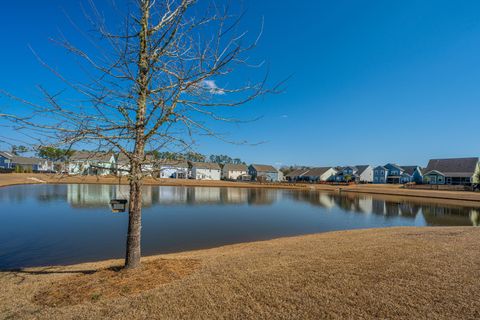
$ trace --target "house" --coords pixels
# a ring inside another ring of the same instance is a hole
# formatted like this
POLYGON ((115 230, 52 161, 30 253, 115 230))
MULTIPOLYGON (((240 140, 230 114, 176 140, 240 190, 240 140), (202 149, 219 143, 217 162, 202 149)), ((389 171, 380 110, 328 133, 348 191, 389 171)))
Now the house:
MULTIPOLYGON (((116 158, 115 166, 116 170, 116 174, 120 176, 128 175, 130 172, 130 159, 123 153, 119 153, 116 158)), ((141 165, 142 171, 145 175, 150 175, 155 176, 156 166, 156 162, 153 155, 147 154, 145 157, 144 163, 141 165)))
POLYGON ((168 160, 164 159, 157 161, 157 165, 159 170, 159 177, 161 178, 188 179, 188 173, 189 169, 187 161, 177 160, 168 160))
POLYGON ((0 151, 0 168, 7 169, 11 169, 20 168, 21 171, 28 171, 49 172, 54 172, 53 162, 45 159, 32 157, 24 157, 15 155, 9 152, 0 151))
POLYGON ((395 164, 390 163, 383 166, 379 166, 373 169, 373 183, 378 184, 402 184, 406 183, 415 182, 420 183, 423 179, 421 167, 417 166, 402 166, 395 164))
POLYGON ((331 181, 336 174, 337 174, 337 170, 332 167, 317 167, 315 168, 303 169, 299 169, 295 170, 288 174, 286 176, 287 181, 291 181, 318 182, 322 181, 323 182, 327 181, 331 181))
POLYGON ((301 176, 300 181, 315 182, 322 182, 331 181, 337 172, 333 167, 316 167, 310 169, 305 173, 301 176))
POLYGON ((193 179, 204 180, 220 180, 221 178, 221 170, 220 166, 216 163, 194 162, 190 162, 191 172, 191 176, 193 179))
POLYGON ((113 153, 107 152, 76 151, 68 158, 67 168, 67 172, 74 175, 79 174, 103 175, 107 175, 113 173, 117 167, 116 166, 116 159, 113 153))
POLYGON ((264 181, 275 182, 279 181, 279 179, 278 170, 272 166, 268 165, 253 164, 248 167, 249 175, 251 176, 252 180, 259 181, 264 181))
POLYGON ((294 182, 300 179, 309 169, 304 168, 302 169, 296 169, 286 175, 285 174, 285 179, 288 181, 294 182))
POLYGON ((369 183, 373 182, 373 170, 372 166, 368 165, 358 165, 352 166, 341 167, 337 169, 337 172, 333 178, 334 181, 339 182, 346 182, 353 181, 359 183, 369 183))
POLYGON ((470 158, 435 159, 431 159, 428 164, 423 177, 424 183, 433 184, 462 185, 467 185, 480 183, 479 178, 480 169, 479 158, 477 157, 470 158))
POLYGON ((222 170, 222 179, 227 180, 240 180, 245 176, 248 174, 248 169, 246 165, 242 164, 224 164, 222 170))

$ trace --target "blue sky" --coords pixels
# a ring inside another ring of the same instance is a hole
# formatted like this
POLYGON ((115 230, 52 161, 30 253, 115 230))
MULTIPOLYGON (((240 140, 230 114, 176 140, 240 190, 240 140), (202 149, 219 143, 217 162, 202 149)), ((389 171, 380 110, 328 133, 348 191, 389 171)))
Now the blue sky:
MULTIPOLYGON (((240 114, 248 118, 263 116, 260 120, 248 124, 220 127, 221 132, 229 132, 232 138, 265 143, 255 146, 231 145, 212 140, 203 141, 197 150, 203 153, 224 153, 251 162, 276 164, 335 165, 368 163, 373 165, 391 162, 425 165, 429 158, 446 157, 480 156, 480 148, 478 128, 480 115, 480 1, 433 0, 413 1, 306 1, 245 0, 243 5, 247 10, 241 26, 256 33, 264 17, 264 30, 260 44, 252 54, 252 58, 268 61, 271 80, 281 80, 293 74, 284 93, 263 98, 244 107, 240 114)), ((26 98, 35 97, 37 84, 49 86, 51 76, 36 60, 27 45, 60 67, 70 66, 69 58, 48 41, 49 37, 57 35, 60 30, 74 36, 63 11, 79 21, 82 17, 77 0, 33 1, 2 2, 0 36, 3 42, 0 58, 0 86, 26 98)), ((3 135, 16 135, 1 128, 3 135)), ((8 102, 0 99, 3 106, 8 102)))

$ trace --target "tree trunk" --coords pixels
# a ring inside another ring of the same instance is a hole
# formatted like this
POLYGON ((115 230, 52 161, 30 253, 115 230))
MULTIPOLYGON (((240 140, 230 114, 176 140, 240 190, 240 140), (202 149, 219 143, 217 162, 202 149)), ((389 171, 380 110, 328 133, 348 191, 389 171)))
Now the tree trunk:
POLYGON ((148 25, 150 1, 144 1, 142 7, 141 31, 139 33, 138 74, 136 84, 138 92, 136 116, 135 135, 135 149, 130 160, 131 169, 130 174, 130 192, 129 215, 129 223, 127 241, 127 248, 125 264, 125 268, 130 269, 136 268, 140 266, 141 252, 141 226, 142 204, 142 194, 141 190, 143 177, 142 174, 142 164, 145 154, 145 133, 146 109, 149 81, 148 73, 149 75, 148 40, 148 25))
POLYGON ((139 175, 138 168, 132 168, 132 178, 130 181, 130 190, 129 213, 129 218, 127 242, 127 247, 125 263, 125 268, 130 269, 136 268, 140 266, 141 252, 141 234, 142 212, 142 189, 141 191, 142 184, 141 179, 137 179, 139 175))

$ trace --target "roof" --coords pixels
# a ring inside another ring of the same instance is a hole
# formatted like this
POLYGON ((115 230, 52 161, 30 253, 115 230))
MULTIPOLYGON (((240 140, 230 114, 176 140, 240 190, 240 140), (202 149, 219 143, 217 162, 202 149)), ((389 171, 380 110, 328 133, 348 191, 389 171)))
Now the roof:
POLYGON ((304 174, 304 176, 308 176, 319 177, 326 173, 329 170, 334 168, 330 167, 317 167, 309 170, 304 174))
POLYGON ((39 158, 25 157, 17 156, 13 156, 11 159, 11 160, 13 164, 28 165, 32 165, 47 161, 46 159, 39 158))
POLYGON ((188 168, 188 164, 186 161, 182 160, 161 159, 160 159, 155 162, 159 165, 157 166, 166 166, 184 168, 188 168))
POLYGON ((374 169, 382 169, 386 170, 386 168, 385 167, 380 165, 380 166, 375 167, 374 169))
POLYGON ((457 177, 466 176, 471 176, 474 174, 479 161, 479 157, 474 157, 470 158, 463 158, 441 159, 431 159, 429 162, 425 172, 437 171, 447 176, 457 177))
POLYGON ((273 172, 277 173, 278 172, 276 168, 270 165, 252 164, 251 167, 252 167, 258 172, 273 172))
POLYGON ((406 173, 411 176, 412 176, 415 171, 418 167, 419 170, 421 168, 418 166, 414 166, 416 165, 410 166, 410 165, 408 166, 401 166, 401 167, 405 172, 406 173))
POLYGON ((190 162, 191 166, 194 167, 201 169, 207 169, 216 170, 220 170, 220 168, 219 164, 215 163, 201 162, 190 162))
POLYGON ((364 171, 370 167, 370 165, 357 165, 354 167, 356 167, 358 171, 357 172, 358 175, 361 175, 364 171))
POLYGON ((297 169, 287 174, 286 177, 292 177, 290 178, 301 176, 305 173, 308 172, 309 169, 297 169))
POLYGON ((243 164, 225 164, 223 168, 223 170, 228 171, 247 171, 247 166, 243 164))
POLYGON ((92 160, 104 162, 109 162, 113 154, 114 153, 106 152, 102 152, 82 151, 76 151, 70 156, 69 160, 77 161, 86 160, 92 160))
POLYGON ((11 153, 6 151, 0 151, 0 156, 1 156, 8 159, 11 159, 16 156, 11 153))

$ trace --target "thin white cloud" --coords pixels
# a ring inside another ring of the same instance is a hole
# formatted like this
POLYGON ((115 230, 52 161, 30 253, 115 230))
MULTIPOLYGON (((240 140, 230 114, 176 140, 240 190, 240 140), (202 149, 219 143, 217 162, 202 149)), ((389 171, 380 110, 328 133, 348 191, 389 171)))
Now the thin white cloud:
POLYGON ((211 94, 220 95, 224 95, 225 93, 225 91, 223 89, 219 88, 214 80, 203 80, 203 85, 206 89, 210 91, 211 94))
POLYGON ((282 117, 280 118, 288 118, 288 115, 284 114, 280 116, 282 117))

